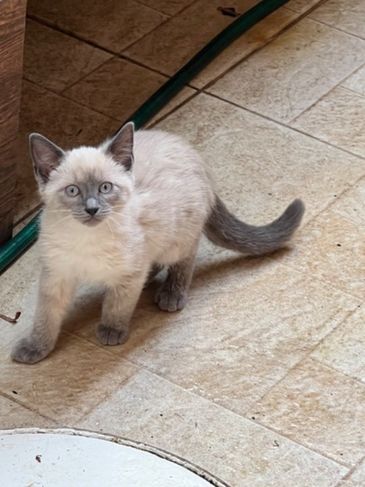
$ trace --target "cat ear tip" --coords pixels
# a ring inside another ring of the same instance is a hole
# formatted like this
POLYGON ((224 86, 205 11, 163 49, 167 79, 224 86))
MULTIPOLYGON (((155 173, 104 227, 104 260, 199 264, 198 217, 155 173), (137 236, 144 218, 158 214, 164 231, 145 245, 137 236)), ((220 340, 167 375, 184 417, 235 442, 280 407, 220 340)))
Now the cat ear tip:
POLYGON ((131 121, 127 122, 124 127, 128 127, 132 128, 133 132, 135 129, 135 123, 132 119, 131 121))
POLYGON ((40 133, 34 132, 32 132, 28 134, 28 138, 29 142, 33 142, 33 141, 38 139, 38 140, 42 139, 43 141, 44 137, 40 133))

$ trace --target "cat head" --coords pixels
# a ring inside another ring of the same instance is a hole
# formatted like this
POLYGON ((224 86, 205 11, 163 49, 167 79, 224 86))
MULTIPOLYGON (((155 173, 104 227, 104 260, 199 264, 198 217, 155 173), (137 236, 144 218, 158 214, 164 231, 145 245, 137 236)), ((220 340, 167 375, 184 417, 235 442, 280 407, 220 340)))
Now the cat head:
POLYGON ((115 136, 98 147, 80 147, 69 151, 65 151, 43 136, 35 133, 31 134, 29 138, 31 155, 36 179, 43 199, 47 209, 57 212, 62 216, 71 216, 81 223, 88 225, 95 225, 122 208, 130 197, 133 187, 132 167, 133 159, 134 123, 130 122, 123 126, 115 136))

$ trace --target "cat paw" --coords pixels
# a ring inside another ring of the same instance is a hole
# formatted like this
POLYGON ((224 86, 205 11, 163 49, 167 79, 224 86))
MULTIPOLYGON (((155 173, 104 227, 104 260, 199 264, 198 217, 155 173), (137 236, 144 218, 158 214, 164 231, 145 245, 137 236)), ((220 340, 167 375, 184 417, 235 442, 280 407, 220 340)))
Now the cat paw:
POLYGON ((51 350, 45 348, 40 346, 36 341, 30 338, 23 338, 16 344, 11 353, 11 357, 14 361, 27 364, 33 364, 39 362, 47 356, 51 350))
POLYGON ((121 329, 121 330, 101 324, 97 328, 96 335, 101 344, 106 345, 111 345, 111 346, 125 343, 128 339, 129 333, 128 329, 126 328, 121 329))
POLYGON ((175 290, 176 291, 166 290, 163 286, 157 293, 155 297, 155 302, 161 310, 171 312, 182 310, 185 306, 187 302, 187 291, 175 290))

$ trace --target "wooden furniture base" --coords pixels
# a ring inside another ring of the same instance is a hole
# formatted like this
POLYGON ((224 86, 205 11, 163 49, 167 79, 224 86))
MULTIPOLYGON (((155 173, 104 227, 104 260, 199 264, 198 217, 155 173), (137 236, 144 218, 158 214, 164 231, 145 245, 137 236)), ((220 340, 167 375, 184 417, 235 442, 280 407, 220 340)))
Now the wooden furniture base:
POLYGON ((16 141, 18 125, 21 90, 22 66, 25 23, 26 0, 0 0, 0 7, 0 244, 5 242, 11 235, 16 200, 15 196, 16 178, 16 141))

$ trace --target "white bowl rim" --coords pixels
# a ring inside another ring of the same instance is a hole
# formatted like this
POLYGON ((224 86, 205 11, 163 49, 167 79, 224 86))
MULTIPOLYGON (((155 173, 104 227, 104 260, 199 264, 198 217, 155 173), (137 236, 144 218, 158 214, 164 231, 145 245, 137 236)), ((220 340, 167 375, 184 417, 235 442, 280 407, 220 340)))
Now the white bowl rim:
POLYGON ((170 462, 174 463, 186 469, 199 476, 216 487, 231 487, 226 483, 219 479, 200 467, 176 455, 170 453, 165 450, 155 447, 145 443, 110 434, 95 432, 90 430, 69 428, 22 428, 0 429, 0 436, 24 434, 53 434, 84 437, 89 438, 98 439, 115 443, 150 453, 170 462))

